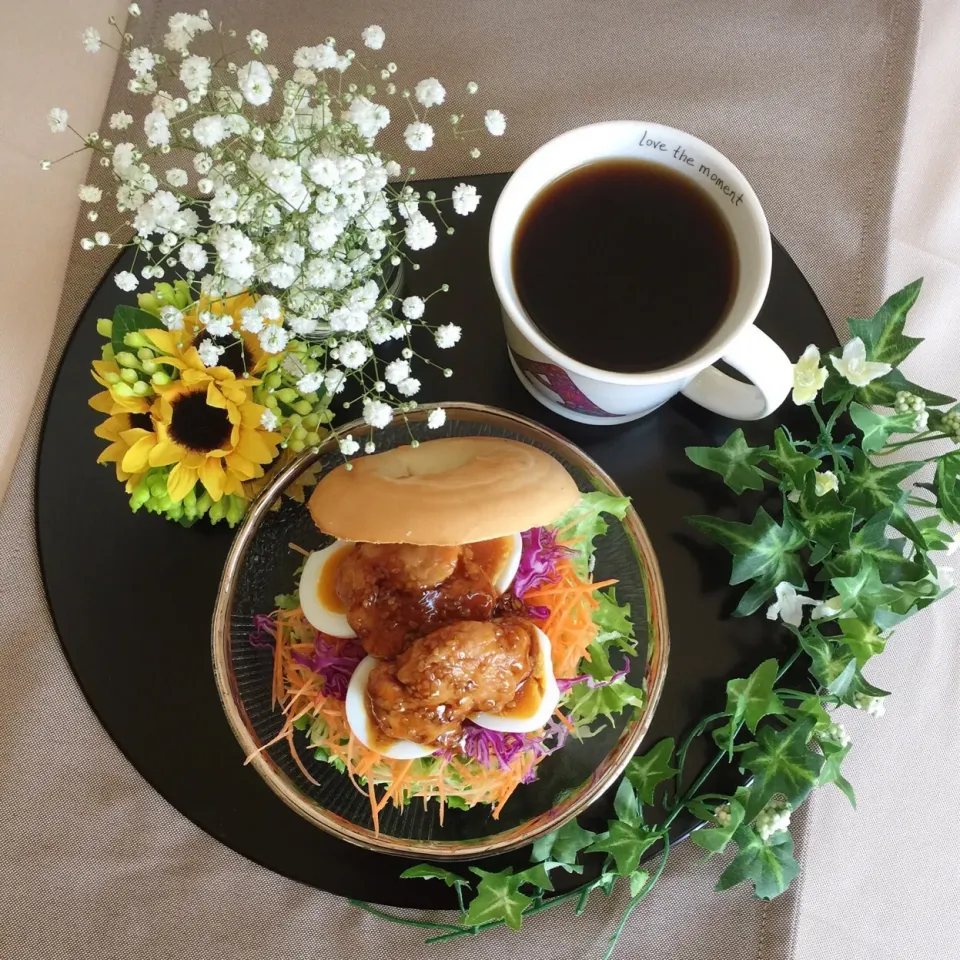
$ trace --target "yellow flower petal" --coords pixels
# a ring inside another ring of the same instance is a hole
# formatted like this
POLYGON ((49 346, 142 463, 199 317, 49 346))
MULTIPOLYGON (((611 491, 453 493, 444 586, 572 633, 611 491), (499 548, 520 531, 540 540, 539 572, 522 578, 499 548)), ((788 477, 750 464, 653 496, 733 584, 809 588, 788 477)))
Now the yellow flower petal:
POLYGON ((197 478, 197 471, 178 462, 172 469, 167 480, 167 490, 171 500, 177 502, 182 500, 196 484, 197 478))
POLYGON ((271 446, 258 431, 241 427, 239 443, 237 445, 237 452, 242 456, 256 463, 268 463, 273 459, 276 451, 271 449, 271 446))
POLYGON ((140 331, 144 335, 165 354, 175 355, 179 353, 177 338, 171 331, 160 329, 144 329, 140 331))
POLYGON ((129 428, 130 421, 128 415, 122 415, 113 416, 97 426, 94 430, 95 435, 100 438, 112 441, 120 440, 121 432, 129 428))
POLYGON ((251 402, 244 405, 241 410, 241 424, 245 427, 255 429, 260 426, 262 415, 267 408, 261 405, 251 402))
POLYGON ((88 405, 96 411, 102 413, 109 414, 114 412, 115 402, 109 390, 105 390, 96 394, 88 400, 88 405))
POLYGON ((97 463, 105 463, 114 462, 120 465, 127 450, 128 446, 121 441, 117 441, 105 448, 97 458, 97 463))
POLYGON ((257 467, 250 461, 242 456, 238 453, 233 453, 226 457, 225 461, 227 468, 241 480, 248 480, 260 475, 262 470, 258 472, 257 467))
POLYGON ((144 435, 133 444, 124 456, 121 464, 124 471, 134 473, 145 471, 148 465, 149 455, 156 443, 156 435, 143 430, 144 435))
POLYGON ((219 501, 223 495, 226 477, 221 460, 214 458, 207 458, 199 468, 198 474, 201 482, 214 501, 219 501))
POLYGON ((169 440, 163 440, 158 442, 151 451, 149 457, 149 465, 153 467, 165 466, 182 461, 185 452, 184 448, 169 440))
POLYGON ((206 401, 208 406, 214 407, 220 409, 227 409, 228 404, 227 400, 217 387, 213 381, 210 381, 207 388, 206 401))

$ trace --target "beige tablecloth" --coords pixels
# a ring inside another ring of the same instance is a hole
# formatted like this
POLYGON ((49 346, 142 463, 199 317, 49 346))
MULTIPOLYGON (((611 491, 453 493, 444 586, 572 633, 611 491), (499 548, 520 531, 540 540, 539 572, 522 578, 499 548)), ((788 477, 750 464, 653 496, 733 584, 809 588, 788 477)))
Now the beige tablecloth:
MULTIPOLYGON (((76 216, 75 185, 101 175, 69 164, 43 182, 33 163, 58 144, 40 147, 41 112, 60 103, 93 126, 106 93, 104 61, 82 61, 76 34, 109 9, 36 0, 22 16, 22 39, 8 55, 43 75, 40 103, 2 103, 0 163, 18 177, 7 206, 23 221, 27 246, 5 251, 5 290, 36 277, 32 293, 18 297, 32 315, 2 315, 7 377, 0 380, 0 489, 5 470, 15 470, 0 516, 0 699, 6 706, 0 721, 0 957, 272 957, 295 960, 358 956, 587 958, 600 955, 619 905, 596 903, 585 917, 541 917, 519 936, 508 934, 425 952, 416 932, 371 921, 337 899, 268 873, 210 839, 161 800, 123 759, 90 712, 63 659, 43 604, 33 542, 31 480, 41 405, 65 337, 107 259, 72 255, 56 324, 53 298, 69 240, 65 225, 76 216), (39 363, 51 329, 53 347, 41 381, 39 363), (17 437, 26 426, 25 440, 14 467, 17 437)), ((743 169, 758 191, 774 230, 792 251, 835 319, 876 307, 886 277, 887 233, 918 22, 918 3, 879 0, 834 3, 734 0, 677 4, 612 0, 515 3, 359 2, 321 5, 284 0, 270 4, 233 3, 230 19, 242 33, 255 26, 269 33, 271 59, 280 62, 293 46, 332 34, 350 43, 368 22, 380 23, 408 84, 435 73, 454 91, 471 78, 483 84, 478 106, 500 106, 509 118, 508 137, 492 142, 476 164, 444 148, 416 159, 423 175, 510 169, 549 135, 588 120, 628 116, 682 126, 714 143, 743 169)), ((957 607, 944 605, 900 632, 876 679, 903 692, 890 711, 902 725, 856 725, 859 742, 851 762, 862 800, 858 816, 826 797, 812 808, 815 830, 797 830, 806 885, 768 906, 740 892, 711 893, 719 867, 696 868, 696 851, 682 849, 625 934, 621 956, 785 959, 794 956, 953 956, 948 923, 922 931, 939 895, 947 910, 956 901, 956 840, 949 860, 936 833, 940 752, 951 744, 945 729, 913 746, 920 722, 953 712, 949 638, 957 607), (867 881, 878 862, 890 868, 879 883, 867 881), (913 937, 891 937, 895 926, 910 928, 913 937)), ((952 257, 958 246, 929 200, 918 232, 916 183, 950 171, 926 144, 951 128, 931 125, 949 99, 939 77, 922 74, 924 103, 914 102, 890 283, 907 278, 923 246, 939 277, 917 313, 941 342, 917 362, 956 393, 957 332, 943 330, 943 302, 960 278, 936 257, 952 257)), ((191 4, 163 2, 144 7, 135 35, 156 41, 168 14, 191 4)), ((109 94, 108 113, 127 103, 123 69, 109 94)))

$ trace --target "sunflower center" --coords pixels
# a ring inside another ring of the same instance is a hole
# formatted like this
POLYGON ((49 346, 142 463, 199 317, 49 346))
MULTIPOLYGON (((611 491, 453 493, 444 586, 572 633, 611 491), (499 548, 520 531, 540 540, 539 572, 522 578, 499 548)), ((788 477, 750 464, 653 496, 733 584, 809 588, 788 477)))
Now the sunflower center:
POLYGON ((195 452, 205 453, 218 449, 223 449, 229 441, 232 429, 226 411, 207 404, 205 390, 198 390, 183 394, 174 401, 170 426, 171 437, 178 444, 195 452))
POLYGON ((149 414, 143 413, 129 413, 130 427, 152 431, 153 429, 153 421, 149 414))
POLYGON ((225 367, 233 372, 236 377, 240 378, 254 367, 254 361, 242 338, 236 338, 230 335, 224 336, 214 336, 205 330, 195 340, 193 346, 199 348, 202 343, 209 342, 225 349, 218 361, 218 365, 225 367))

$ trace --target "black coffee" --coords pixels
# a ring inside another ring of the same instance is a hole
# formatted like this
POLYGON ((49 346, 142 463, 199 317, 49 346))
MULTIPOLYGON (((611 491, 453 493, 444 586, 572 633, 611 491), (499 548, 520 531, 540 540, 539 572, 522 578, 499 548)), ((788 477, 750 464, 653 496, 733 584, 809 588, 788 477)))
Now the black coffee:
POLYGON ((593 367, 620 372, 643 372, 670 366, 692 356, 716 332, 732 300, 738 281, 737 253, 731 230, 711 196, 685 176, 658 164, 632 160, 609 160, 578 167, 547 186, 534 198, 518 225, 512 252, 513 276, 522 306, 544 336, 566 354, 593 367))

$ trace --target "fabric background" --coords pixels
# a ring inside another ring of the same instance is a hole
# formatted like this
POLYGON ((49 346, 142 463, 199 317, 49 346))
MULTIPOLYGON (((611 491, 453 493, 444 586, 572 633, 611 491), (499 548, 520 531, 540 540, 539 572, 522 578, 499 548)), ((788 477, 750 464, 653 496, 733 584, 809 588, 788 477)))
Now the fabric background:
MULTIPOLYGON (((585 5, 570 0, 530 3, 358 2, 320 5, 283 0, 268 5, 239 1, 224 8, 241 35, 254 25, 270 34, 269 60, 282 64, 295 46, 331 35, 357 47, 362 26, 378 21, 389 33, 383 55, 400 63, 399 81, 411 86, 424 75, 438 75, 453 93, 473 78, 483 86, 475 107, 498 106, 508 115, 508 136, 483 140, 480 160, 441 146, 416 159, 420 174, 433 175, 508 170, 554 133, 590 120, 631 117, 683 127, 718 146, 751 178, 775 232, 797 259, 835 321, 876 307, 886 278, 888 228, 920 13, 918 2, 858 0, 825 8, 812 2, 721 0, 674 5, 607 0, 585 5)), ((0 481, 12 465, 13 476, 0 515, 0 697, 6 708, 0 720, 0 957, 273 957, 292 960, 349 956, 590 958, 601 955, 620 908, 598 897, 585 916, 545 915, 523 931, 424 950, 418 931, 371 921, 340 900, 267 872, 212 840, 161 800, 120 755, 90 711, 64 661, 43 601, 33 537, 32 475, 42 406, 65 339, 110 258, 80 252, 75 239, 90 232, 81 220, 71 250, 60 307, 26 325, 2 316, 4 356, 17 356, 21 377, 1 382, 0 481), (18 358, 38 358, 49 338, 51 351, 43 374, 18 358)), ((899 916, 868 882, 870 858, 879 855, 899 896, 923 905, 938 889, 910 887, 909 866, 936 849, 876 840, 905 829, 890 797, 871 780, 904 777, 917 755, 909 739, 876 738, 874 727, 861 731, 851 776, 861 787, 861 816, 854 816, 829 796, 812 808, 816 831, 798 822, 799 855, 807 867, 807 884, 770 905, 751 900, 743 891, 717 895, 710 890, 720 867, 695 868, 696 852, 680 848, 651 898, 636 912, 622 943, 621 955, 651 958, 773 958, 838 954, 859 941, 875 956, 877 939, 899 916), (896 826, 881 832, 877 822, 892 816, 896 826)), ((925 716, 950 707, 948 682, 937 696, 919 697, 918 680, 952 664, 947 645, 926 644, 917 670, 916 640, 932 628, 947 638, 957 610, 945 604, 897 635, 913 653, 888 653, 877 681, 918 696, 925 716)), ((889 283, 910 279, 912 249, 926 246, 934 263, 957 252, 935 206, 925 210, 927 228, 894 247, 889 283)), ((102 104, 106 89, 87 85, 71 80, 30 107, 39 117, 55 102, 79 113, 85 98, 102 104)), ((192 4, 164 2, 142 5, 144 17, 130 26, 138 40, 158 42, 169 14, 192 4)), ((1 163, 14 164, 23 104, 5 104, 1 163)), ((48 195, 23 176, 19 209, 29 219, 32 203, 77 207, 65 191, 48 195)), ((144 109, 125 90, 128 72, 122 64, 108 97, 106 113, 126 107, 139 119, 144 109)), ((921 317, 932 332, 944 333, 930 301, 945 297, 960 278, 943 268, 921 317)), ((104 17, 110 8, 87 1, 77 27, 56 40, 73 52, 80 27, 104 17)), ((935 386, 957 390, 956 374, 934 349, 935 386)), ((948 957, 945 931, 927 930, 925 957, 948 957)), ((934 792, 936 746, 924 752, 924 786, 934 792)), ((916 97, 910 113, 916 141, 941 134, 917 118, 916 97)), ((73 166, 74 182, 98 182, 101 169, 73 166)), ((936 163, 912 175, 947 175, 936 163)), ((925 78, 928 94, 944 78, 925 78)), ((907 830, 926 822, 916 813, 907 830)), ((112 229, 104 212, 97 228, 112 229)))

